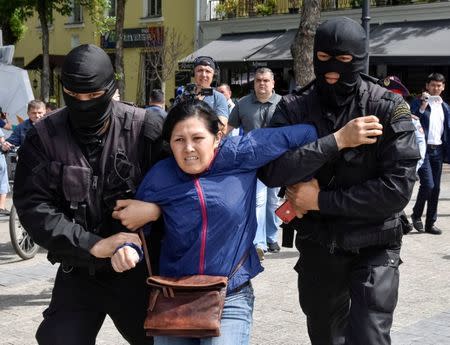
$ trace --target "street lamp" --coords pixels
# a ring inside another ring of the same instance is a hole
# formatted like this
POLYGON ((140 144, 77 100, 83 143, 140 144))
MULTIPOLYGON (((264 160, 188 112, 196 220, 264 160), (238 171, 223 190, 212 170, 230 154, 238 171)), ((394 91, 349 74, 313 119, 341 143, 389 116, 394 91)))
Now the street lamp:
MULTIPOLYGON (((369 22, 371 18, 370 17, 370 0, 363 0, 362 7, 362 25, 365 31, 366 35, 365 46, 368 53, 369 56, 370 54, 370 26, 369 22)), ((366 62, 365 71, 366 74, 369 74, 369 57, 368 57, 366 62)))

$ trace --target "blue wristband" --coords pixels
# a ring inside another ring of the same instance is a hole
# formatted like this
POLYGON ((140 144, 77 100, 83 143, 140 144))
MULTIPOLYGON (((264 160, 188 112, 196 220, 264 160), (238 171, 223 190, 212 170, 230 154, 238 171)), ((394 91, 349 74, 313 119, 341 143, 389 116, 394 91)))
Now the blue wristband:
POLYGON ((127 242, 117 247, 114 252, 113 255, 120 249, 126 246, 128 246, 134 249, 135 249, 139 256, 139 260, 138 262, 142 261, 143 257, 143 252, 142 248, 134 243, 130 242, 127 242))

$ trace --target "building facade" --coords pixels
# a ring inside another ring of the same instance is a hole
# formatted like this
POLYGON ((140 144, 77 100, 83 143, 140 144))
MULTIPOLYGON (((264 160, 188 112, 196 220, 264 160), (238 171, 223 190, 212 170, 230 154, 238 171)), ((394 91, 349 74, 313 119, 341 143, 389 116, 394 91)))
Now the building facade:
MULTIPOLYGON (((152 88, 161 88, 160 82, 156 80, 149 56, 158 53, 162 45, 174 35, 178 38, 182 57, 186 56, 196 48, 196 33, 199 13, 196 0, 134 0, 126 2, 124 26, 124 48, 125 94, 123 99, 142 105, 147 104, 148 94, 152 88)), ((56 13, 50 27, 50 36, 49 43, 51 75, 50 95, 62 105, 61 88, 59 81, 60 69, 65 55, 73 48, 81 44, 92 43, 103 47, 114 62, 115 41, 114 28, 109 32, 103 35, 99 34, 96 26, 91 22, 87 9, 74 4, 71 16, 62 16, 56 13)), ((35 95, 40 95, 40 76, 39 71, 42 67, 42 48, 39 23, 37 13, 27 21, 28 30, 22 40, 16 44, 15 60, 16 64, 29 70, 35 95)), ((175 86, 174 70, 167 78, 165 89, 167 101, 173 95, 175 86)), ((113 0, 109 15, 115 16, 115 0, 113 0)))
MULTIPOLYGON (((299 25, 301 0, 203 0, 201 8, 201 18, 199 34, 200 49, 184 60, 185 64, 198 55, 210 55, 218 61, 221 68, 220 81, 231 83, 235 95, 240 96, 248 91, 254 69, 260 66, 270 67, 275 72, 277 92, 283 93, 287 91, 289 80, 289 71, 292 67, 292 57, 290 47, 299 25), (259 10, 258 4, 275 5, 264 12, 259 10), (231 6, 225 7, 218 6, 226 3, 231 6)), ((428 74, 432 72, 440 72, 450 79, 450 1, 398 0, 370 0, 371 31, 370 36, 370 74, 381 78, 390 75, 396 75, 404 81, 412 93, 420 93, 428 74)), ((322 0, 321 20, 336 16, 346 16, 361 22, 362 12, 362 0, 322 0)), ((448 89, 443 96, 448 99, 448 89)))

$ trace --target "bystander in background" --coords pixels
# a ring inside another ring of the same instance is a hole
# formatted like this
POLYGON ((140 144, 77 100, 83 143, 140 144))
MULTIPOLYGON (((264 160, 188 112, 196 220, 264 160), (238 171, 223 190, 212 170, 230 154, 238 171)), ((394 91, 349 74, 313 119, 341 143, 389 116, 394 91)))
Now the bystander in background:
POLYGON ((422 93, 421 97, 413 101, 411 105, 411 113, 415 115, 419 118, 425 133, 427 146, 424 161, 418 172, 420 181, 420 185, 416 200, 411 217, 412 222, 415 229, 420 232, 424 231, 430 234, 438 235, 443 232, 433 224, 437 221, 437 212, 440 190, 440 184, 443 162, 450 162, 450 108, 448 104, 442 100, 441 95, 445 88, 445 79, 443 75, 439 73, 433 73, 428 76, 425 87, 426 91, 422 93), (425 228, 421 219, 425 206, 427 204, 425 228))
POLYGON ((149 105, 150 106, 146 107, 146 110, 151 110, 155 112, 157 114, 166 119, 167 113, 165 110, 165 96, 164 92, 160 89, 153 89, 150 94, 149 99, 149 105))

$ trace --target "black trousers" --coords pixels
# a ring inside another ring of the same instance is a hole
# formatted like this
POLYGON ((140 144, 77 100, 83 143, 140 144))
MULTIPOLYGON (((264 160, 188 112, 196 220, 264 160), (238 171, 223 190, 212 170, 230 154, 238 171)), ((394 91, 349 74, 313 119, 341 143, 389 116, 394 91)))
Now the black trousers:
POLYGON ((141 262, 133 269, 124 273, 106 272, 98 272, 91 276, 86 268, 75 268, 69 273, 64 273, 61 266, 57 273, 50 304, 43 314, 44 318, 37 331, 36 338, 40 345, 94 345, 96 337, 104 321, 106 314, 110 316, 121 335, 132 345, 148 345, 153 344, 153 338, 146 337, 143 327, 148 301, 147 287, 145 281, 147 275, 145 263, 141 262))
POLYGON ((398 297, 400 253, 399 247, 389 249, 381 248, 369 248, 361 250, 358 254, 340 251, 330 254, 329 249, 307 240, 301 240, 298 244, 300 251, 300 258, 297 264, 299 297, 301 307, 307 318, 308 332, 312 345, 390 345, 390 330, 398 297))

